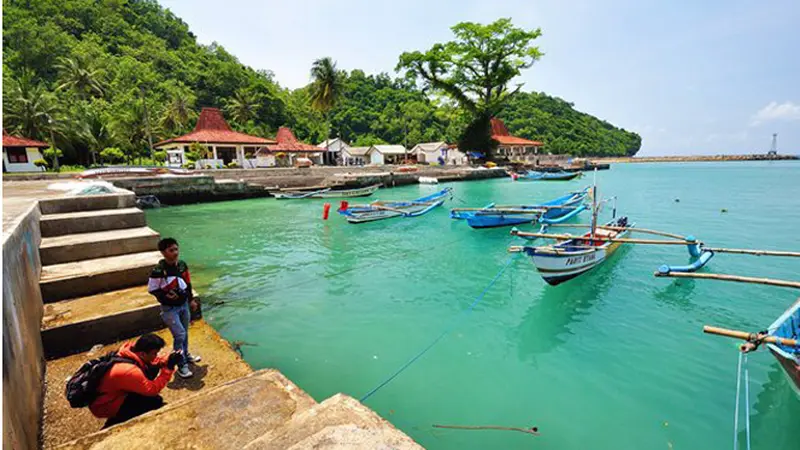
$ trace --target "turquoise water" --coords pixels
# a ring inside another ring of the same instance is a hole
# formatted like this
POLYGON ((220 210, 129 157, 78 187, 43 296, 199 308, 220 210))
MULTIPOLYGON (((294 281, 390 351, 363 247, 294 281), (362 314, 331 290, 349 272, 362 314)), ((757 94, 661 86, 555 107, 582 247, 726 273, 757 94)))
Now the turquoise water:
MULTIPOLYGON (((456 328, 409 368, 365 402, 428 449, 530 448, 573 449, 728 449, 732 444, 738 342, 701 333, 704 324, 756 331, 767 327, 799 295, 790 289, 718 282, 653 278, 652 273, 662 263, 682 264, 689 260, 685 248, 666 246, 626 246, 596 270, 557 287, 546 286, 526 257, 516 258, 470 315, 466 315, 456 328), (431 424, 539 426, 541 437, 503 431, 468 431, 433 429, 431 424)), ((456 198, 424 217, 351 225, 334 213, 328 222, 321 221, 323 200, 281 201, 262 199, 166 208, 147 212, 150 227, 178 239, 203 300, 206 319, 229 340, 244 341, 243 356, 255 368, 276 367, 319 401, 341 391, 359 399, 450 327, 508 260, 507 245, 518 242, 504 229, 475 230, 448 217, 449 207, 544 201, 591 182, 591 175, 579 181, 517 183, 504 179, 452 184, 456 198)), ((642 227, 694 235, 713 246, 800 250, 800 163, 767 163, 619 164, 596 175, 601 196, 619 196, 618 211, 642 227)), ((750 355, 752 437, 755 449, 797 450, 800 404, 776 361, 766 351, 750 355)), ((717 254, 705 271, 800 280, 800 260, 717 254)), ((432 185, 380 190, 372 199, 409 199, 437 190, 432 185)))

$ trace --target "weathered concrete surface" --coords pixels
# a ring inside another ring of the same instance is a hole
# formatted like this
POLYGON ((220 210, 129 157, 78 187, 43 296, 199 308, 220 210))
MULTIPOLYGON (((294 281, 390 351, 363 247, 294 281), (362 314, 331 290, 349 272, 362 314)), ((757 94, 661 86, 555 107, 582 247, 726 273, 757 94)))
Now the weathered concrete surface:
POLYGON ((161 258, 160 252, 156 251, 147 252, 94 259, 47 266, 43 267, 40 280, 40 284, 43 301, 47 303, 65 299, 74 298, 139 285, 145 282, 151 270, 161 258))
MULTIPOLYGON (((87 408, 77 409, 71 408, 64 395, 65 382, 84 362, 120 348, 122 342, 97 347, 95 350, 47 362, 45 404, 45 414, 43 424, 43 437, 44 447, 48 448, 77 439, 100 430, 105 420, 94 418, 87 408)), ((203 321, 196 321, 190 326, 189 341, 191 352, 202 356, 203 360, 193 368, 195 377, 185 380, 175 376, 161 394, 170 406, 199 392, 204 393, 215 387, 252 373, 251 369, 210 326, 203 321)), ((225 436, 229 430, 217 428, 213 422, 203 424, 204 432, 225 436)), ((195 431, 187 433, 185 428, 176 428, 161 434, 177 436, 191 436, 195 431)), ((166 340, 171 349, 172 339, 169 330, 163 329, 156 333, 166 340)), ((138 448, 131 440, 131 445, 122 445, 107 447, 121 449, 138 448)), ((147 433, 143 438, 157 439, 160 435, 147 433)), ((165 445, 157 448, 182 448, 165 445)), ((230 401, 239 401, 235 396, 230 401)))
POLYGON ((277 371, 266 369, 200 393, 193 397, 178 401, 138 418, 72 442, 58 448, 69 449, 116 449, 125 448, 148 449, 221 449, 239 450, 255 438, 284 425, 297 415, 315 404, 314 400, 277 371))
POLYGON ((40 199, 39 204, 40 210, 42 214, 58 214, 71 212, 110 209, 131 208, 136 206, 134 193, 109 194, 105 194, 86 196, 63 196, 54 198, 40 199))
POLYGON ((157 248, 159 234, 155 231, 148 227, 134 228, 57 236, 42 239, 40 250, 42 265, 49 265, 112 256, 151 251, 157 248))
POLYGON ((160 329, 164 327, 160 314, 160 307, 154 297, 147 292, 146 285, 84 297, 45 304, 41 331, 45 357, 49 359, 85 351, 99 343, 105 344, 136 336, 146 332, 160 329))
POLYGON ((12 228, 12 224, 16 223, 25 213, 28 209, 37 204, 38 199, 42 199, 62 196, 63 192, 48 190, 47 186, 52 181, 21 181, 9 182, 4 176, 3 181, 3 230, 4 234, 12 228))
POLYGON ((38 449, 38 433, 42 409, 44 360, 39 328, 42 316, 42 304, 38 283, 41 267, 37 248, 40 240, 38 223, 39 211, 35 203, 30 203, 27 210, 19 215, 9 224, 4 223, 2 280, 3 318, 3 449, 38 449))
POLYGON ((341 394, 337 394, 332 397, 298 415, 284 426, 268 433, 245 446, 244 450, 273 450, 319 448, 334 449, 411 449, 418 450, 423 448, 367 407, 351 397, 341 394))
POLYGON ((136 208, 121 208, 113 209, 71 212, 60 214, 45 215, 41 217, 40 225, 43 237, 49 237, 65 235, 118 229, 137 228, 146 226, 146 219, 143 211, 136 208))
POLYGON ((149 177, 109 179, 115 186, 135 192, 138 196, 149 195, 155 195, 162 204, 169 205, 250 198, 265 197, 270 194, 262 186, 254 185, 240 180, 230 179, 216 179, 212 176, 202 175, 195 176, 149 177))

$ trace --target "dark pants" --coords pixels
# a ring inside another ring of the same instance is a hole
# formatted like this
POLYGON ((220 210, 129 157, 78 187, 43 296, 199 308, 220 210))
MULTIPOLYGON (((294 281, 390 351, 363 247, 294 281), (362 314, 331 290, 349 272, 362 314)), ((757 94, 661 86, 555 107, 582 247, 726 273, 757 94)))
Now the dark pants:
POLYGON ((153 410, 158 409, 164 405, 163 399, 160 395, 152 396, 145 396, 134 393, 128 393, 116 416, 109 418, 103 427, 106 428, 126 421, 153 410))

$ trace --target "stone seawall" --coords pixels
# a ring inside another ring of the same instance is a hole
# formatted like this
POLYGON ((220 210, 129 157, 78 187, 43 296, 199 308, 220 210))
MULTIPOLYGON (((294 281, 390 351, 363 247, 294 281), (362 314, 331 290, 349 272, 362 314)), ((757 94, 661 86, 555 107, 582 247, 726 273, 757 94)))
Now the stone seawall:
POLYGON ((38 205, 34 202, 18 219, 4 230, 2 283, 3 289, 3 448, 19 450, 39 448, 39 431, 43 408, 44 371, 45 367, 40 329, 43 312, 43 306, 39 285, 41 266, 38 249, 41 239, 39 224, 40 213, 38 205))
POLYGON ((592 163, 646 163, 669 162, 719 162, 742 161, 764 161, 787 160, 800 160, 800 156, 790 155, 745 154, 741 155, 706 155, 684 156, 653 156, 609 158, 591 158, 592 163))
POLYGON ((218 201, 263 197, 270 195, 263 187, 236 180, 224 179, 216 180, 213 176, 203 175, 196 176, 154 177, 125 178, 113 179, 109 180, 116 186, 133 192, 138 196, 155 195, 163 205, 171 205, 218 201))

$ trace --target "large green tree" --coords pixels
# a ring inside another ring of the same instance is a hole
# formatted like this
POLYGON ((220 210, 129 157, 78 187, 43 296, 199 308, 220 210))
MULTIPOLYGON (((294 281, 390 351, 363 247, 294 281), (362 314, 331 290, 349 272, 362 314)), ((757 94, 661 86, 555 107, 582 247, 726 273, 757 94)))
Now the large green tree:
POLYGON ((486 25, 470 22, 459 23, 451 28, 456 39, 448 42, 436 44, 425 52, 415 51, 401 54, 396 69, 405 71, 407 77, 422 79, 426 88, 445 94, 458 102, 460 106, 472 114, 471 124, 462 136, 461 147, 467 150, 484 150, 490 142, 489 119, 500 111, 504 104, 521 89, 522 84, 510 87, 512 81, 541 57, 541 52, 532 42, 541 35, 540 29, 528 31, 514 26, 509 19, 501 19, 486 25))

